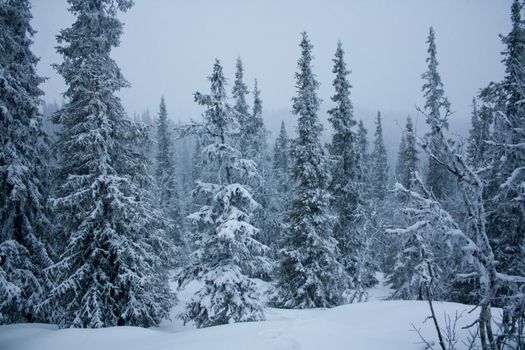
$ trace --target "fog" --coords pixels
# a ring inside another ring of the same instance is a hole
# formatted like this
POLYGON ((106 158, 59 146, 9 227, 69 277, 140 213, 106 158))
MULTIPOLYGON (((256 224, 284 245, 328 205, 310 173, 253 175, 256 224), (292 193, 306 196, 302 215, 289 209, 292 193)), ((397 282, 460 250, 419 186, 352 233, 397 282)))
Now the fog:
MULTIPOLYGON (((300 31, 307 30, 314 46, 314 70, 321 84, 320 95, 323 100, 323 111, 331 107, 332 62, 337 40, 341 40, 346 52, 346 61, 351 70, 352 100, 356 109, 356 119, 364 119, 367 126, 373 128, 371 121, 379 109, 385 118, 385 137, 392 156, 405 116, 411 113, 419 130, 423 130, 424 118, 416 114, 415 105, 422 105, 421 88, 421 75, 426 69, 426 38, 429 26, 434 26, 437 36, 439 68, 454 114, 451 118, 451 129, 463 136, 467 132, 472 97, 491 80, 499 80, 504 75, 500 52, 504 49, 498 34, 507 34, 510 28, 509 14, 511 1, 473 0, 415 0, 393 1, 388 0, 358 1, 331 0, 321 1, 289 0, 214 1, 210 0, 179 1, 167 0, 137 0, 131 10, 120 16, 125 25, 121 46, 114 50, 113 55, 132 87, 119 92, 128 114, 148 109, 155 115, 161 94, 165 96, 170 117, 175 120, 198 119, 202 109, 193 102, 193 91, 208 91, 207 77, 210 73, 215 56, 220 59, 231 83, 233 79, 235 60, 239 55, 244 63, 246 83, 251 86, 254 78, 258 78, 264 105, 264 117, 270 130, 275 132, 282 118, 293 125, 290 100, 295 93, 294 78, 299 51, 300 31)), ((65 0, 33 0, 33 27, 39 32, 35 35, 33 49, 40 58, 39 73, 49 78, 43 86, 46 101, 61 101, 61 93, 66 89, 63 82, 50 65, 62 61, 55 51, 55 34, 73 22, 65 0)))

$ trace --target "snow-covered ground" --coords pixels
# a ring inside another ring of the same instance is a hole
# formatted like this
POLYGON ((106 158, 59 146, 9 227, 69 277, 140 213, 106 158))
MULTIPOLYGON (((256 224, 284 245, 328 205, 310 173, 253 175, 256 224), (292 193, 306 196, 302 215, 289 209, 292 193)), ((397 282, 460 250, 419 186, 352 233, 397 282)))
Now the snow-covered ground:
MULTIPOLYGON (((118 349, 133 350, 199 350, 210 349, 219 350, 316 349, 405 350, 424 348, 418 336, 412 329, 412 324, 421 329, 422 334, 430 340, 435 340, 435 332, 430 321, 424 322, 429 314, 427 303, 414 301, 387 301, 379 300, 388 295, 389 289, 381 284, 370 291, 370 302, 342 306, 330 309, 286 310, 268 308, 266 321, 233 324, 202 329, 182 325, 181 321, 175 318, 170 322, 164 322, 159 328, 147 329, 132 327, 117 327, 101 329, 58 329, 54 326, 41 324, 24 324, 0 326, 0 350, 58 350, 65 349, 88 350, 114 350, 118 349)), ((466 305, 450 303, 435 303, 436 312, 442 319, 445 313, 454 316, 456 312, 464 314, 457 326, 460 338, 466 337, 467 332, 459 328, 474 321, 475 313, 467 314, 471 307, 466 305)), ((191 284, 178 298, 182 301, 189 297, 196 286, 191 284)), ((172 316, 180 312, 181 306, 177 306, 173 311, 172 316)))

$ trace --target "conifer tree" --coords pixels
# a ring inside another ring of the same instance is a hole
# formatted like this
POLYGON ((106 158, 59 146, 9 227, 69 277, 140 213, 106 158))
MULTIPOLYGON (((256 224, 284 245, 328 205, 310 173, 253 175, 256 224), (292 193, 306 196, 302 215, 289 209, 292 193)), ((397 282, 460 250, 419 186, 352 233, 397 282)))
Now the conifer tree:
POLYGON ((293 112, 298 118, 298 134, 292 145, 292 177, 296 184, 293 190, 293 199, 285 219, 282 246, 277 274, 277 293, 274 298, 274 304, 287 308, 329 307, 341 304, 344 285, 343 268, 337 260, 338 252, 337 243, 332 235, 331 220, 329 213, 329 195, 326 190, 328 178, 326 157, 320 141, 320 135, 322 128, 317 116, 320 100, 317 95, 318 84, 312 71, 312 46, 306 33, 302 32, 301 56, 298 62, 298 70, 295 76, 296 80, 297 96, 293 98, 293 112))
POLYGON ((388 182, 388 173, 387 154, 383 139, 383 133, 381 115, 378 111, 376 122, 376 126, 374 144, 374 149, 372 154, 371 177, 371 187, 373 196, 381 201, 384 200, 386 195, 388 182))
POLYGON ((54 121, 62 127, 56 147, 59 153, 58 172, 60 185, 53 203, 57 217, 68 243, 58 262, 51 271, 58 275, 59 281, 51 292, 45 306, 56 311, 56 322, 62 327, 104 327, 122 325, 147 327, 157 325, 168 315, 173 301, 164 267, 165 262, 171 255, 171 247, 158 223, 162 220, 152 208, 152 201, 148 191, 151 181, 144 156, 140 152, 142 145, 148 141, 148 129, 127 119, 119 98, 115 96, 116 91, 129 85, 124 79, 116 63, 110 56, 111 49, 119 44, 119 38, 122 32, 122 24, 117 17, 117 12, 129 9, 133 3, 128 0, 69 0, 70 10, 77 18, 72 26, 61 31, 57 38, 60 45, 57 50, 65 60, 55 67, 65 80, 68 88, 65 93, 66 103, 54 116, 54 121))
POLYGON ((403 131, 402 139, 398 156, 398 160, 396 170, 397 181, 403 185, 408 190, 412 189, 412 179, 414 172, 418 171, 418 159, 416 145, 416 136, 410 115, 406 122, 405 128, 403 131))
POLYGON ((525 196, 523 190, 525 186, 525 149, 523 145, 525 141, 525 110, 523 103, 525 96, 525 26, 522 19, 523 5, 521 1, 514 1, 511 11, 512 29, 507 36, 501 37, 506 48, 504 52, 505 76, 503 81, 495 86, 491 85, 486 89, 487 97, 497 100, 496 108, 493 112, 493 134, 488 143, 489 149, 487 150, 490 164, 487 192, 489 209, 488 230, 490 238, 495 242, 495 253, 500 265, 500 270, 510 274, 525 275, 525 196))
POLYGON ((238 57, 236 63, 236 68, 234 84, 232 90, 232 95, 234 102, 233 110, 236 115, 237 123, 239 130, 238 136, 239 140, 239 148, 243 154, 249 143, 245 138, 248 133, 250 116, 249 107, 246 101, 246 97, 249 92, 244 80, 244 70, 242 61, 240 57, 238 57))
POLYGON ((51 228, 48 211, 46 207, 47 193, 46 181, 45 146, 41 116, 39 112, 40 98, 43 94, 38 86, 45 80, 37 75, 36 66, 38 59, 29 49, 35 32, 30 25, 31 15, 30 2, 26 0, 14 1, 1 0, 0 6, 0 252, 0 323, 44 321, 46 316, 38 312, 37 305, 41 303, 50 285, 50 280, 42 271, 52 263, 48 253, 48 244, 51 228))
POLYGON ((335 94, 331 98, 336 106, 328 111, 334 131, 329 149, 333 164, 329 190, 332 196, 331 204, 337 214, 333 232, 334 236, 337 240, 340 253, 340 260, 348 276, 349 287, 358 289, 363 286, 356 285, 361 281, 358 275, 358 254, 364 249, 362 239, 363 232, 358 231, 358 226, 362 212, 362 201, 360 197, 359 160, 357 139, 353 127, 357 124, 353 117, 353 108, 350 98, 350 84, 347 77, 349 73, 344 60, 344 53, 341 42, 338 42, 337 49, 335 54, 333 72, 335 76, 333 83, 335 94))
MULTIPOLYGON (((370 181, 370 176, 369 178, 370 170, 370 160, 371 162, 369 151, 368 130, 365 128, 362 120, 360 120, 358 124, 357 139, 357 146, 359 157, 359 170, 360 174, 361 182, 365 183, 370 181)), ((367 186, 362 190, 365 190, 367 186)))
MULTIPOLYGON (((426 116, 426 122, 431 128, 429 135, 436 135, 442 127, 448 130, 448 117, 450 113, 450 104, 445 94, 440 75, 438 71, 437 50, 435 42, 435 33, 433 27, 430 27, 427 39, 428 47, 428 56, 426 60, 428 67, 426 72, 422 74, 422 79, 425 81, 422 87, 422 91, 425 99, 424 112, 426 116)), ((439 200, 444 199, 448 192, 451 186, 451 177, 445 168, 433 159, 429 159, 426 183, 429 188, 439 200)), ((439 138, 434 137, 435 142, 438 142, 439 138)), ((441 147, 437 144, 436 147, 441 147)))
POLYGON ((175 175, 175 169, 172 140, 169 128, 170 127, 167 115, 167 111, 164 97, 161 97, 157 125, 157 145, 155 174, 156 186, 156 194, 157 204, 167 219, 169 229, 167 233, 169 237, 179 244, 182 244, 181 235, 182 223, 180 203, 175 175))
POLYGON ((277 191, 280 193, 287 193, 290 188, 289 179, 289 165, 290 141, 288 137, 284 121, 282 120, 279 134, 275 141, 273 152, 273 175, 276 181, 277 191))
POLYGON ((268 264, 262 255, 267 248, 255 239, 258 230, 250 222, 251 215, 258 204, 252 197, 249 186, 241 185, 256 174, 255 162, 241 158, 241 153, 233 146, 236 129, 234 111, 228 104, 225 88, 225 80, 220 62, 216 60, 210 77, 211 91, 209 95, 195 94, 196 102, 206 107, 203 124, 197 133, 205 146, 202 152, 203 164, 209 171, 207 181, 198 181, 193 195, 201 198, 202 207, 188 217, 195 225, 198 248, 195 254, 198 257, 179 279, 181 286, 196 278, 204 283, 201 289, 196 292, 181 316, 185 322, 194 321, 198 328, 234 322, 254 321, 264 319, 263 308, 257 286, 246 274, 256 269, 262 264, 268 264))

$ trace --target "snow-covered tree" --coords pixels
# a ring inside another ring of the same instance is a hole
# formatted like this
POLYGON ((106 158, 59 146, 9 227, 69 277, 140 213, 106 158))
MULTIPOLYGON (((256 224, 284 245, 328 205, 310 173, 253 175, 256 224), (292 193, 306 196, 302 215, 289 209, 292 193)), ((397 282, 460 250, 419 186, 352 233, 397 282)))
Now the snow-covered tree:
MULTIPOLYGON (((480 113, 489 112, 485 118, 493 121, 491 137, 487 141, 487 171, 481 171, 487 182, 486 198, 487 214, 487 233, 494 247, 494 253, 498 263, 498 270, 509 275, 525 276, 525 129, 525 109, 523 105, 525 98, 525 25, 523 19, 523 2, 515 0, 512 5, 511 12, 512 28, 508 35, 501 37, 505 48, 504 52, 505 76, 500 83, 492 83, 482 91, 481 96, 483 104, 480 113)), ((523 344, 523 339, 525 320, 525 286, 510 285, 503 290, 500 305, 505 307, 504 323, 507 329, 506 333, 514 332, 515 340, 523 344)))
MULTIPOLYGON (((357 139, 357 146, 359 157, 359 166, 361 181, 367 184, 370 180, 370 166, 371 161, 369 151, 368 130, 364 127, 364 123, 361 119, 358 124, 357 139)), ((368 194, 369 190, 366 188, 365 188, 368 194)), ((365 197, 366 195, 364 192, 363 194, 365 197)))
MULTIPOLYGON (((435 42, 435 33, 433 27, 430 27, 427 39, 428 47, 427 51, 428 55, 426 61, 428 65, 426 72, 422 74, 422 79, 425 81, 422 87, 422 91, 425 99, 424 114, 427 115, 426 122, 431 128, 429 135, 434 135, 439 132, 440 128, 448 129, 448 117, 450 114, 450 104, 445 94, 440 75, 438 71, 437 50, 435 42)), ((439 199, 444 199, 451 187, 451 179, 449 174, 445 168, 432 159, 429 158, 426 182, 428 187, 435 195, 439 199)), ((436 142, 440 138, 435 138, 436 142)))
POLYGON ((448 218, 448 213, 437 211, 431 205, 432 201, 422 201, 414 200, 409 194, 416 190, 423 193, 425 197, 435 200, 432 195, 425 187, 418 173, 413 172, 410 179, 411 189, 398 182, 395 186, 396 193, 403 198, 404 207, 402 211, 405 227, 396 229, 386 229, 387 233, 397 235, 400 242, 400 249, 396 252, 395 262, 391 272, 387 277, 393 288, 395 290, 391 297, 397 299, 427 300, 436 298, 442 300, 445 296, 449 282, 444 277, 451 277, 446 274, 447 266, 453 265, 452 235, 448 226, 442 224, 444 214, 448 218))
POLYGON ((48 211, 46 207, 47 193, 46 179, 45 146, 41 116, 39 112, 40 98, 43 93, 38 86, 44 81, 36 72, 37 57, 30 50, 31 38, 35 33, 30 24, 31 17, 29 0, 12 1, 0 0, 0 7, 0 253, 0 323, 43 321, 46 317, 38 311, 38 307, 50 286, 50 280, 42 271, 52 263, 49 257, 47 244, 51 229, 48 211))
POLYGON ((286 129, 284 121, 282 120, 279 134, 276 139, 274 144, 273 153, 273 175, 276 182, 277 190, 280 193, 287 193, 290 188, 289 174, 290 168, 289 160, 290 148, 290 141, 286 129))
POLYGON ((384 144, 383 137, 382 121, 380 112, 377 113, 376 126, 374 144, 374 149, 371 156, 371 188, 372 194, 377 200, 384 201, 387 192, 388 180, 388 165, 386 149, 384 144))
POLYGON ((216 59, 210 79, 211 87, 210 94, 206 95, 196 92, 195 99, 198 104, 206 107, 203 124, 194 127, 205 146, 202 151, 203 165, 209 169, 207 181, 198 181, 193 195, 199 198, 202 205, 199 210, 188 216, 196 228, 197 250, 193 264, 186 269, 179 281, 181 286, 195 278, 203 282, 203 286, 195 294, 186 307, 185 311, 181 316, 185 322, 192 321, 199 327, 204 327, 235 322, 254 321, 264 319, 263 307, 257 286, 247 275, 268 262, 261 256, 267 248, 255 239, 258 230, 250 222, 251 215, 258 204, 252 197, 249 187, 242 185, 250 177, 256 174, 256 165, 253 161, 240 158, 242 153, 233 146, 236 129, 235 112, 228 104, 225 88, 225 80, 220 62, 216 59))
POLYGON ((419 160, 417 154, 415 130, 410 116, 407 119, 405 127, 403 131, 396 167, 396 173, 397 181, 403 185, 407 189, 411 189, 412 185, 412 176, 418 169, 418 162, 419 160))
POLYGON ((502 39, 506 47, 504 52, 505 76, 502 82, 496 85, 492 92, 498 100, 497 109, 494 114, 493 137, 487 141, 489 145, 488 153, 490 166, 488 177, 488 194, 490 211, 488 227, 490 237, 495 243, 496 253, 502 272, 525 275, 525 145, 525 108, 523 104, 525 97, 525 26, 522 19, 523 5, 520 1, 515 1, 512 6, 511 20, 513 24, 511 32, 502 39))
POLYGON ((178 190, 177 180, 175 176, 175 168, 172 142, 169 122, 164 97, 162 97, 160 103, 157 124, 157 141, 156 164, 155 172, 156 190, 155 196, 157 201, 157 205, 164 214, 168 228, 167 235, 180 245, 182 242, 181 232, 182 228, 182 223, 180 201, 178 190))
POLYGON ((344 275, 342 265, 337 261, 338 253, 337 243, 332 234, 331 224, 332 218, 329 212, 329 204, 330 196, 326 190, 328 179, 328 163, 320 139, 322 127, 317 114, 319 109, 320 101, 317 95, 318 84, 312 71, 312 46, 306 33, 302 32, 301 56, 298 62, 298 70, 295 76, 296 80, 297 96, 293 98, 293 112, 298 118, 297 138, 293 142, 291 154, 292 162, 292 177, 295 182, 292 202, 285 219, 279 266, 277 270, 277 291, 273 302, 280 307, 291 308, 329 307, 341 304, 344 285, 344 275))
POLYGON ((470 163, 475 168, 480 168, 486 164, 488 141, 490 137, 490 119, 491 113, 487 111, 487 107, 483 106, 481 112, 478 108, 476 99, 473 98, 471 121, 471 128, 469 133, 468 146, 467 150, 470 163))
POLYGON ((72 26, 61 31, 57 38, 60 45, 57 49, 65 61, 55 66, 69 88, 65 91, 66 103, 52 118, 62 127, 56 146, 58 153, 58 180, 60 184, 53 202, 56 217, 67 240, 67 245, 58 262, 49 270, 58 276, 58 282, 51 291, 45 305, 49 309, 56 310, 56 322, 63 327, 153 326, 169 315, 172 299, 164 266, 171 255, 171 246, 158 222, 162 220, 153 209, 153 204, 148 191, 151 181, 144 157, 140 152, 142 144, 148 141, 148 129, 127 119, 119 98, 114 93, 128 85, 110 54, 112 48, 118 45, 123 27, 116 14, 133 6, 130 0, 69 0, 70 10, 77 18, 72 26))
POLYGON ((237 57, 235 76, 232 92, 232 96, 235 102, 233 108, 237 122, 236 124, 239 128, 239 133, 237 134, 239 141, 238 147, 245 156, 245 149, 251 143, 243 137, 249 133, 249 125, 250 113, 246 98, 249 92, 247 86, 244 82, 244 70, 242 61, 240 57, 237 57))
POLYGON ((365 245, 364 238, 365 232, 361 229, 364 215, 363 200, 360 192, 362 185, 360 176, 358 147, 356 134, 353 128, 356 124, 353 115, 353 108, 350 98, 350 84, 347 77, 348 73, 344 59, 344 53, 341 42, 339 42, 335 54, 333 72, 335 76, 333 83, 335 94, 331 97, 336 106, 328 111, 330 115, 329 119, 334 131, 329 149, 332 162, 332 171, 329 189, 332 196, 331 205, 336 214, 336 220, 333 231, 333 235, 337 241, 340 254, 339 259, 348 276, 348 287, 357 290, 362 290, 365 282, 369 277, 361 276, 364 274, 373 275, 373 271, 365 272, 363 268, 370 267, 370 263, 359 266, 364 255, 365 245))

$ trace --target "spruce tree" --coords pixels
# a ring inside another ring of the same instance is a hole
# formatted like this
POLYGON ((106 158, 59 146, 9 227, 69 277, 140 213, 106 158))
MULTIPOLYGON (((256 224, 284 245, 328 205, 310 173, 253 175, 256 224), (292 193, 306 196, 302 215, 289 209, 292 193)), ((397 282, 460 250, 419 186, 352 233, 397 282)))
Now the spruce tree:
POLYGON ((36 66, 38 59, 29 49, 35 32, 30 25, 31 15, 30 2, 26 0, 14 1, 2 0, 0 6, 0 210, 0 323, 44 321, 46 316, 39 313, 38 308, 50 286, 50 280, 42 271, 52 263, 48 254, 48 242, 51 231, 48 211, 46 207, 47 194, 44 134, 42 130, 42 120, 39 110, 43 93, 38 86, 45 80, 37 75, 36 66))
POLYGON ((205 327, 236 322, 253 321, 265 319, 262 305, 256 284, 246 275, 268 262, 261 256, 267 248, 254 238, 258 231, 250 222, 253 211, 258 205, 251 195, 249 187, 242 184, 247 182, 247 178, 256 175, 255 162, 241 158, 241 152, 234 147, 236 113, 228 104, 225 88, 225 80, 220 62, 216 60, 210 77, 211 93, 206 95, 196 92, 195 101, 206 108, 202 126, 199 130, 199 137, 205 146, 202 152, 203 165, 207 168, 207 181, 198 181, 192 195, 199 197, 202 204, 199 210, 188 216, 195 226, 197 243, 196 259, 185 271, 178 282, 183 285, 194 279, 202 280, 203 284, 186 306, 185 312, 180 316, 185 322, 192 321, 199 327, 205 327))
MULTIPOLYGON (((369 151, 368 130, 365 128, 362 120, 360 120, 358 124, 357 139, 357 146, 359 157, 359 172, 360 178, 362 183, 368 183, 370 180, 370 160, 371 162, 369 151)), ((368 186, 362 189, 369 193, 368 186)), ((367 195, 362 192, 365 197, 367 195)))
POLYGON ((167 233, 170 238, 180 245, 182 241, 181 233, 182 225, 181 211, 176 179, 172 140, 169 129, 170 127, 167 115, 167 111, 164 97, 161 97, 157 125, 157 146, 155 175, 157 204, 167 220, 169 229, 167 233))
POLYGON ((277 192, 282 193, 287 193, 290 188, 289 177, 289 165, 290 141, 288 137, 284 121, 282 120, 279 134, 276 139, 274 144, 273 155, 273 176, 276 182, 277 192))
POLYGON ((376 126, 374 144, 374 149, 371 158, 372 158, 371 171, 371 182, 372 196, 382 202, 386 197, 388 181, 388 173, 387 154, 383 139, 383 133, 381 115, 378 111, 376 122, 376 126))
POLYGON ((344 60, 344 53, 341 42, 338 42, 337 49, 335 54, 333 72, 335 76, 333 83, 335 94, 331 98, 336 106, 328 111, 330 115, 329 119, 334 131, 329 149, 332 160, 332 171, 329 189, 332 196, 331 205, 337 215, 333 233, 337 241, 340 254, 340 261, 348 276, 349 287, 357 289, 361 288, 361 279, 358 275, 358 254, 364 249, 362 239, 363 232, 358 229, 362 213, 362 200, 360 196, 359 161, 357 147, 357 138, 353 128, 356 124, 353 115, 353 108, 350 98, 350 92, 351 86, 347 77, 349 73, 344 60))
POLYGON ((250 143, 243 136, 248 134, 250 114, 248 105, 246 101, 246 97, 249 92, 244 80, 244 70, 242 61, 240 57, 238 57, 236 63, 236 69, 234 82, 232 90, 232 95, 234 102, 233 110, 236 115, 235 117, 239 128, 238 138, 239 148, 244 156, 244 151, 250 143))
POLYGON ((266 147, 266 131, 262 115, 262 101, 260 95, 260 89, 259 91, 257 80, 254 81, 253 98, 253 105, 252 110, 247 119, 243 128, 241 128, 241 138, 243 141, 241 144, 243 155, 246 158, 255 160, 260 164, 265 160, 265 156, 267 152, 266 147))
POLYGON ((60 278, 45 305, 57 311, 56 322, 62 327, 105 327, 123 325, 148 327, 158 325, 162 319, 168 317, 172 301, 167 276, 163 266, 172 253, 163 231, 158 222, 162 220, 152 208, 152 201, 148 191, 151 181, 144 156, 140 152, 143 144, 148 141, 148 129, 127 119, 119 98, 114 95, 120 89, 129 85, 124 79, 116 63, 110 56, 111 48, 118 46, 123 24, 117 18, 118 11, 125 11, 133 5, 130 0, 69 0, 70 10, 77 18, 72 26, 61 31, 57 38, 60 45, 57 50, 65 60, 55 67, 65 80, 68 88, 65 93, 66 103, 54 116, 54 121, 62 127, 56 146, 59 153, 58 173, 60 184, 53 202, 58 222, 67 238, 67 245, 59 261, 52 270, 60 278))
MULTIPOLYGON (((440 75, 438 71, 437 50, 435 42, 435 33, 433 27, 430 27, 427 39, 428 47, 428 56, 426 60, 428 67, 426 72, 422 74, 422 79, 425 81, 422 87, 422 91, 425 99, 424 112, 426 116, 426 121, 430 128, 429 136, 434 136, 439 132, 442 127, 448 130, 448 117, 450 113, 450 104, 445 94, 440 75)), ((444 199, 449 192, 451 187, 451 178, 448 172, 444 166, 439 164, 433 159, 429 159, 428 164, 426 183, 429 188, 439 200, 444 199)), ((432 142, 438 142, 440 139, 436 137, 431 137, 432 142)), ((439 148, 440 144, 435 146, 439 148)))
POLYGON ((295 76, 296 80, 297 96, 293 98, 293 112, 298 118, 298 134, 293 143, 291 152, 292 164, 291 174, 295 184, 293 191, 293 199, 285 219, 282 245, 277 273, 277 293, 274 298, 274 303, 280 307, 293 308, 328 307, 341 304, 344 285, 343 268, 337 260, 338 252, 337 243, 332 235, 331 224, 332 219, 329 213, 329 204, 330 196, 326 190, 328 179, 327 167, 328 163, 320 139, 322 127, 317 114, 319 109, 320 101, 317 95, 318 84, 312 71, 312 47, 306 33, 302 32, 301 56, 298 62, 298 70, 295 76))
POLYGON ((410 115, 406 122, 405 129, 403 130, 402 139, 400 146, 396 168, 397 181, 403 185, 408 190, 412 189, 412 180, 414 172, 418 171, 418 159, 416 145, 416 136, 410 115))
POLYGON ((495 253, 500 265, 500 270, 509 274, 525 275, 525 198, 523 190, 525 186, 525 148, 521 145, 525 144, 525 110, 523 103, 525 96, 525 26, 522 18, 523 4, 519 1, 514 1, 511 11, 512 29, 507 36, 501 37, 506 48, 504 52, 505 75, 503 81, 495 86, 488 86, 493 96, 486 96, 497 100, 497 108, 494 112, 493 134, 489 143, 488 155, 490 167, 487 192, 489 209, 488 228, 490 238, 495 242, 495 253))

